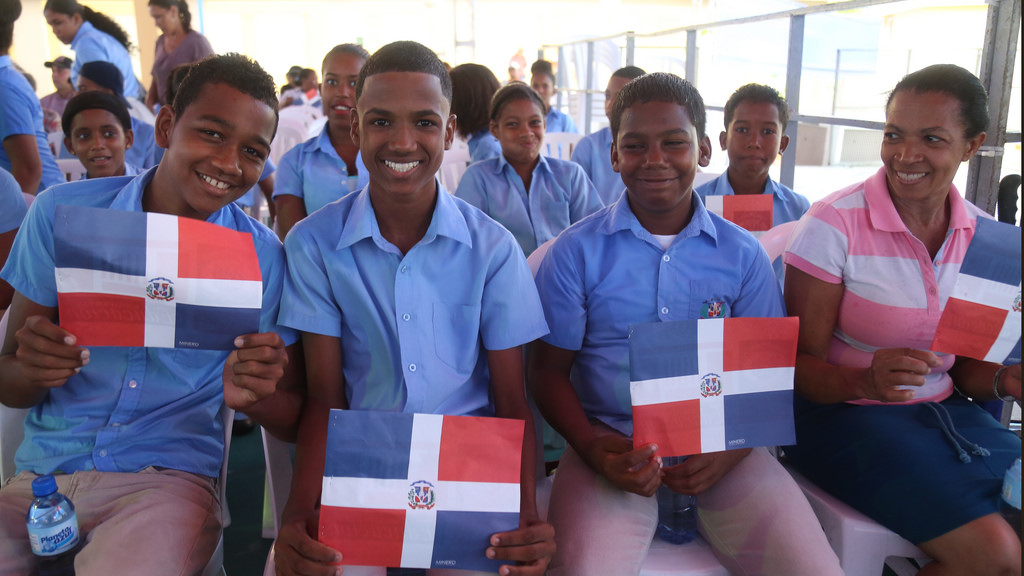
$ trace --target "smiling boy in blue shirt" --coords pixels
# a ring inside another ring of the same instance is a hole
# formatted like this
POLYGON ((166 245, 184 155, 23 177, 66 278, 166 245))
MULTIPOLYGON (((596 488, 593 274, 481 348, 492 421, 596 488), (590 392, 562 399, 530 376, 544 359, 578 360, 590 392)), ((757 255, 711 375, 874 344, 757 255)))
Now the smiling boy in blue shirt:
POLYGON ((328 205, 298 223, 285 239, 289 270, 280 318, 282 324, 301 330, 306 353, 309 393, 300 426, 292 488, 275 549, 278 574, 328 573, 329 564, 345 563, 340 553, 315 540, 329 412, 333 408, 517 418, 526 421, 522 460, 520 529, 492 535, 487 557, 508 561, 501 574, 541 575, 554 546, 552 528, 537 518, 533 427, 523 388, 522 345, 548 332, 522 251, 507 231, 475 208, 443 191, 434 176, 455 135, 455 117, 450 114, 451 83, 443 64, 432 51, 414 42, 396 42, 379 49, 360 69, 351 133, 370 172, 366 188, 328 205))

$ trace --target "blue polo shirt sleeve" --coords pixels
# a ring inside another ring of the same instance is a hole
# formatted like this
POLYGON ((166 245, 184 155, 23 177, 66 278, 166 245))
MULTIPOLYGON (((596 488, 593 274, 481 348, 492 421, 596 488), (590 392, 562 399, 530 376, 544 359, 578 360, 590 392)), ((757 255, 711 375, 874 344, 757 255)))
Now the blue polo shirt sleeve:
POLYGON ((505 234, 505 241, 495 246, 481 303, 481 320, 480 333, 484 348, 488 350, 504 350, 525 344, 545 335, 549 330, 533 278, 522 251, 509 232, 505 234))
POLYGON ((570 221, 574 223, 604 207, 603 202, 590 179, 581 167, 575 164, 570 164, 573 168, 570 179, 570 185, 572 192, 570 200, 570 221))
POLYGON ((25 134, 35 136, 36 130, 33 117, 21 99, 21 94, 4 84, 0 84, 0 142, 12 136, 25 134))
POLYGON ((19 184, 9 172, 0 167, 0 233, 9 232, 19 228, 27 212, 27 206, 19 184))
POLYGON ((281 307, 278 319, 279 323, 302 331, 336 337, 341 337, 342 319, 342 312, 333 295, 326 266, 319 243, 307 226, 296 226, 287 235, 284 244, 287 261, 287 272, 285 276, 284 289, 281 299, 281 307))
POLYGON ((581 139, 575 147, 571 156, 571 161, 576 163, 582 167, 585 173, 589 176, 593 176, 593 159, 595 155, 594 148, 594 138, 588 136, 581 139))
POLYGON ((263 238, 262 245, 258 249, 261 272, 263 276, 263 305, 260 318, 260 332, 277 332, 287 346, 293 344, 299 340, 299 335, 297 331, 278 322, 281 303, 283 295, 287 269, 285 254, 283 247, 275 237, 263 238))
POLYGON ((759 243, 755 242, 753 248, 754 253, 753 262, 747 268, 743 277, 741 289, 738 298, 732 303, 732 315, 736 317, 780 317, 786 315, 783 297, 777 278, 766 253, 759 243))
POLYGON ((286 152, 281 158, 277 170, 275 178, 275 187, 272 196, 274 198, 283 195, 291 195, 300 198, 304 198, 300 153, 303 145, 299 144, 286 152))
POLYGON ((551 345, 564 349, 576 351, 582 349, 587 323, 587 312, 582 273, 583 260, 582 253, 573 236, 562 234, 551 246, 540 265, 536 278, 536 284, 550 332, 541 339, 551 345))

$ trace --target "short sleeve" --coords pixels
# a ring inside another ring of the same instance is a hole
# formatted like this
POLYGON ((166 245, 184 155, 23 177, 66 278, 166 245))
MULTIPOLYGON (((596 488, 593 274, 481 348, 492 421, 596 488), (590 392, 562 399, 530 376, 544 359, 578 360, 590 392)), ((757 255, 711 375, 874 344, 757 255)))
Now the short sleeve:
POLYGON ((572 168, 571 181, 572 197, 570 201, 570 221, 574 223, 605 207, 596 189, 590 179, 580 166, 570 163, 572 168))
POLYGON ((278 323, 280 305, 283 294, 285 279, 287 273, 284 250, 275 237, 271 236, 264 240, 264 246, 259 250, 261 271, 263 276, 263 305, 260 318, 260 332, 275 332, 279 334, 286 345, 290 345, 298 341, 298 334, 295 330, 283 326, 278 323))
POLYGON ((780 286, 770 261, 764 250, 757 244, 752 264, 747 266, 739 296, 732 304, 732 314, 736 317, 780 317, 785 315, 785 308, 780 286))
POLYGON ((541 304, 531 273, 521 249, 509 233, 504 233, 504 240, 495 247, 495 252, 485 285, 481 305, 481 337, 484 348, 488 350, 503 350, 528 343, 546 334, 548 330, 541 304))
POLYGON ((281 158, 275 176, 275 185, 273 195, 274 199, 282 195, 291 195, 300 198, 304 198, 303 185, 303 181, 300 164, 300 151, 304 145, 300 144, 287 151, 281 158))
POLYGON ((0 84, 0 142, 12 136, 26 134, 35 136, 36 132, 34 121, 31 109, 27 107, 22 95, 10 87, 0 84))
POLYGON ((5 280, 18 292, 39 305, 50 307, 57 307, 57 290, 54 270, 55 266, 52 235, 53 225, 54 199, 53 188, 40 194, 30 208, 17 234, 8 259, 0 275, 5 280))
POLYGON ((572 237, 561 236, 553 243, 540 265, 535 279, 545 317, 550 328, 548 335, 542 338, 545 342, 563 349, 577 351, 581 349, 586 331, 587 312, 582 273, 583 259, 572 237))
POLYGON ((793 232, 783 257, 784 263, 800 270, 818 279, 831 284, 841 284, 849 250, 849 236, 844 222, 836 209, 830 204, 818 202, 814 204, 800 220, 793 232))
POLYGON ((485 178, 483 176, 483 169, 481 165, 471 165, 460 179, 454 195, 486 213, 489 213, 484 191, 485 178))
POLYGON ((342 315, 341 310, 334 298, 324 260, 319 246, 306 227, 298 226, 290 231, 285 240, 285 251, 287 259, 287 269, 278 320, 279 324, 302 331, 336 337, 341 337, 342 315))
POLYGON ((27 212, 27 205, 19 184, 10 173, 0 168, 0 233, 5 233, 17 229, 21 224, 27 212))

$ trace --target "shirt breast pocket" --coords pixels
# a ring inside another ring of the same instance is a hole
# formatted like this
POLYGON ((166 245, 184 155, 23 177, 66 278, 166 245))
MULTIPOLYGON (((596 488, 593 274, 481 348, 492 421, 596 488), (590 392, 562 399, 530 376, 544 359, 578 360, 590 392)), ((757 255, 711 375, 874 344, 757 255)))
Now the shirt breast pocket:
POLYGON ((432 319, 435 353, 440 362, 461 376, 469 376, 475 367, 479 353, 479 337, 481 305, 470 306, 442 303, 434 303, 432 309, 432 319))
POLYGON ((732 316, 732 304, 735 299, 735 287, 727 283, 719 281, 693 280, 690 283, 690 318, 704 319, 717 318, 726 318, 732 316))

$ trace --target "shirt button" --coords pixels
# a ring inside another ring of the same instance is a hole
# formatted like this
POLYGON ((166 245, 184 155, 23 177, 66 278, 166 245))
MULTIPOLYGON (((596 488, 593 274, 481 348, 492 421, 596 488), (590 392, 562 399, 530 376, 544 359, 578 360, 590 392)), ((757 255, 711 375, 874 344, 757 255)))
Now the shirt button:
POLYGON ((107 452, 105 449, 101 449, 99 452, 99 456, 101 457, 105 457, 107 456, 107 452))
POLYGON ((671 258, 669 255, 665 254, 662 259, 664 262, 668 262, 672 259, 671 258))
POLYGON ((136 380, 135 381, 134 379, 129 382, 129 387, 133 389, 135 389, 136 388, 138 384, 136 380))
POLYGON ((409 366, 409 370, 410 372, 414 372, 417 370, 417 366, 414 364, 410 364, 409 366))
POLYGON ((937 292, 936 291, 935 288, 929 288, 929 293, 933 295, 937 292))
POLYGON ((411 318, 411 315, 407 313, 402 315, 403 320, 408 322, 411 318))
POLYGON ((669 308, 667 307, 662 307, 661 310, 661 314, 665 315, 669 313, 669 308))
POLYGON ((408 269, 408 266, 406 265, 402 265, 400 269, 400 270, 402 273, 406 273, 408 269))

